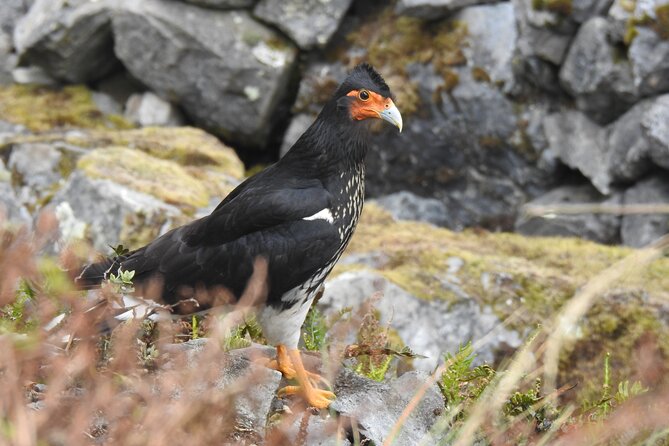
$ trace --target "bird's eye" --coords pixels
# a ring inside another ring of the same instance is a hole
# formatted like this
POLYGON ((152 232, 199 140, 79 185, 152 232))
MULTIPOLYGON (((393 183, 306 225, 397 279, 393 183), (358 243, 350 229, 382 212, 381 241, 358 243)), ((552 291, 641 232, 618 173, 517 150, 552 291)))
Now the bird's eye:
POLYGON ((359 99, 363 101, 367 101, 370 97, 369 92, 366 90, 361 90, 358 95, 359 99))

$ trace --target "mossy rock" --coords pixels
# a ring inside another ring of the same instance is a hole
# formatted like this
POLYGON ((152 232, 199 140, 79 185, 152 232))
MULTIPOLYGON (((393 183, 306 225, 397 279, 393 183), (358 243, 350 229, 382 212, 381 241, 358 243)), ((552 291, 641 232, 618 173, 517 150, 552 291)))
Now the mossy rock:
MULTIPOLYGON (((63 144, 88 149, 106 148, 111 146, 124 147, 143 152, 155 159, 171 161, 184 167, 191 176, 207 183, 206 187, 211 195, 221 195, 229 191, 231 186, 245 177, 244 165, 233 150, 221 143, 218 139, 199 129, 188 127, 149 127, 140 129, 115 131, 107 130, 84 130, 77 132, 55 132, 33 135, 18 135, 7 140, 0 147, 0 153, 11 149, 14 145, 22 143, 34 143, 63 144)), ((66 177, 69 172, 62 172, 66 177)))
POLYGON ((118 146, 112 146, 107 148, 94 150, 80 158, 77 164, 77 168, 83 171, 88 176, 95 179, 108 179, 136 190, 153 196, 169 204, 175 205, 188 210, 206 206, 210 197, 207 189, 202 183, 176 162, 156 158, 141 151, 118 146))
POLYGON ((190 127, 148 127, 140 129, 115 132, 99 132, 93 135, 96 139, 107 140, 114 145, 124 146, 138 149, 158 158, 174 161, 183 166, 204 166, 224 172, 235 178, 240 179, 244 177, 244 166, 232 149, 224 145, 215 137, 199 129, 190 127))
MULTIPOLYGON (((444 83, 448 86, 453 84, 451 67, 465 65, 466 59, 463 50, 468 34, 466 23, 454 20, 444 20, 436 22, 427 22, 416 18, 396 15, 392 4, 369 20, 364 22, 359 28, 348 34, 347 41, 352 45, 365 51, 364 61, 368 62, 384 73, 387 83, 397 95, 397 102, 405 115, 410 115, 420 108, 420 99, 418 93, 418 86, 411 82, 406 72, 406 66, 412 63, 432 63, 436 71, 444 77, 444 83)), ((345 62, 356 63, 361 60, 348 60, 347 54, 345 62)))
MULTIPOLYGON (((524 336, 536 326, 551 320, 576 291, 597 274, 634 252, 631 248, 607 246, 575 238, 528 237, 516 234, 471 230, 456 232, 418 222, 395 221, 388 213, 373 205, 367 205, 357 230, 347 250, 347 254, 384 253, 385 262, 371 267, 360 264, 337 265, 334 274, 349 270, 370 269, 382 275, 419 298, 428 299, 441 299, 452 302, 462 299, 443 283, 450 276, 457 276, 457 286, 483 306, 488 306, 503 320, 513 315, 507 326, 524 336), (455 272, 448 272, 450 258, 462 259, 462 266, 455 272)), ((614 281, 580 323, 578 336, 570 346, 563 350, 564 367, 561 374, 563 382, 601 382, 603 355, 608 351, 612 353, 612 361, 620 378, 635 376, 634 363, 629 359, 642 338, 651 336, 658 340, 659 353, 669 359, 669 324, 660 317, 669 310, 669 258, 665 256, 636 271, 614 281)))
POLYGON ((14 85, 0 86, 0 119, 16 124, 22 125, 30 130, 38 132, 64 128, 109 129, 126 129, 134 127, 122 117, 117 115, 106 115, 97 108, 92 99, 91 93, 86 87, 81 85, 58 88, 30 85, 14 85))

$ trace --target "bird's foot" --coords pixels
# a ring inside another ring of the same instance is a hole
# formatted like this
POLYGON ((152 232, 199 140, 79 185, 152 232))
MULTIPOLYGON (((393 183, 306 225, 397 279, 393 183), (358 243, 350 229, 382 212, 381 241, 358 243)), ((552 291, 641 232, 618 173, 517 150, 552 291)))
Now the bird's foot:
POLYGON ((330 391, 316 388, 310 385, 308 386, 287 386, 279 390, 278 394, 280 397, 292 395, 299 395, 306 401, 308 405, 320 409, 327 408, 335 397, 334 393, 330 391))

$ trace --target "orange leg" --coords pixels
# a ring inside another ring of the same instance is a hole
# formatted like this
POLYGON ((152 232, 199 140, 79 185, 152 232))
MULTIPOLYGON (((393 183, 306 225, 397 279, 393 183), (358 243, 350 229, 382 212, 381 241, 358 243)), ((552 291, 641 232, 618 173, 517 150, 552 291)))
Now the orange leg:
POLYGON ((295 376, 298 382, 299 386, 289 386, 285 387, 279 391, 279 396, 288 395, 299 394, 309 405, 320 409, 327 408, 335 396, 332 392, 315 387, 311 380, 310 375, 322 380, 320 376, 306 371, 303 365, 299 350, 288 350, 288 357, 291 361, 296 375, 295 376))
POLYGON ((276 346, 277 354, 277 360, 271 360, 267 365, 267 367, 278 371, 282 373, 285 378, 290 379, 294 379, 296 376, 296 372, 288 354, 285 346, 281 344, 276 346))

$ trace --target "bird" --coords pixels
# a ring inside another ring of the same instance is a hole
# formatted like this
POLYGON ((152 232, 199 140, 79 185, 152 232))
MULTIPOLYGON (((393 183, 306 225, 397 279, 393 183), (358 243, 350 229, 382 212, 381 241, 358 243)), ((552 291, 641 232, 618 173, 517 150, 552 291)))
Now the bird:
POLYGON ((156 281, 162 285, 157 297, 160 304, 171 305, 175 313, 186 314, 218 305, 216 300, 202 298, 201 290, 226 290, 226 299, 239 299, 252 276, 259 258, 266 264, 266 299, 256 311, 257 319, 269 344, 276 346, 277 356, 271 365, 289 379, 296 379, 299 385, 286 387, 285 394, 299 394, 311 407, 326 408, 335 397, 334 393, 316 386, 318 375, 305 371, 298 348, 301 327, 318 291, 351 240, 364 204, 365 159, 370 139, 375 136, 370 124, 382 119, 402 130, 403 122, 389 87, 379 73, 370 64, 362 63, 353 68, 325 104, 315 120, 279 161, 245 180, 226 196, 210 214, 183 226, 171 230, 139 249, 86 265, 74 281, 82 288, 98 287, 113 274, 117 275, 123 271, 134 271, 133 284, 138 287, 156 281))

